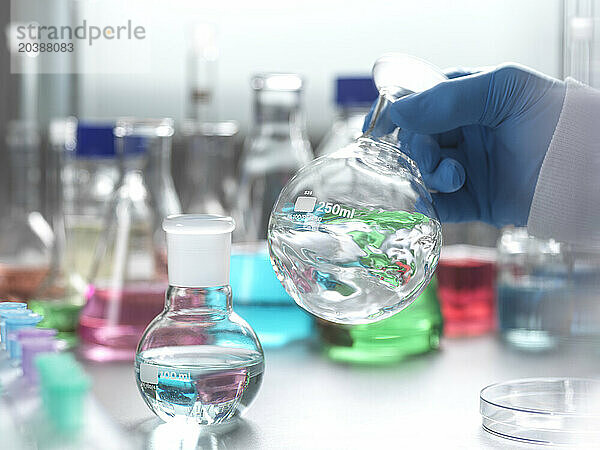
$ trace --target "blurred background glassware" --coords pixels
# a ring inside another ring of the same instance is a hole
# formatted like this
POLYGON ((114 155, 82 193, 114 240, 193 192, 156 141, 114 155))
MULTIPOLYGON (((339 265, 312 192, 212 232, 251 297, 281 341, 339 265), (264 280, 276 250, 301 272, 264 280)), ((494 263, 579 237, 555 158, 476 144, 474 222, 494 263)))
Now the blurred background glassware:
POLYGON ((443 246, 436 272, 438 283, 438 295, 441 305, 444 318, 444 335, 448 337, 475 336, 492 331, 495 326, 496 269, 495 268, 496 252, 495 248, 460 244, 443 246))
POLYGON ((365 117, 378 96, 377 90, 371 76, 338 76, 336 80, 335 98, 336 114, 334 121, 329 131, 321 141, 315 152, 317 156, 321 156, 332 153, 353 142, 362 135, 362 129, 365 117))
POLYGON ((335 324, 317 318, 317 329, 326 355, 334 361, 367 364, 391 364, 402 360, 407 357, 426 353, 439 348, 442 331, 442 316, 436 292, 436 281, 434 277, 427 287, 413 303, 395 315, 376 323, 352 326, 335 324))
POLYGON ((136 380, 140 393, 150 409, 164 421, 181 424, 206 425, 230 423, 248 408, 256 396, 261 385, 264 368, 264 357, 261 345, 251 327, 233 311, 231 286, 229 287, 231 235, 235 225, 230 217, 203 214, 170 216, 164 220, 163 227, 167 235, 169 284, 166 294, 164 310, 155 318, 145 331, 138 345, 135 364, 136 380))
POLYGON ((596 88, 600 87, 600 71, 597 64, 600 48, 598 44, 598 10, 600 3, 596 0, 564 0, 563 23, 563 44, 562 48, 563 78, 570 76, 581 82, 596 88))
POLYGON ((78 121, 74 118, 54 120, 50 125, 50 142, 57 169, 55 177, 54 210, 52 214, 52 225, 55 235, 52 270, 29 302, 30 308, 45 317, 40 326, 60 330, 60 337, 74 344, 79 312, 85 302, 85 296, 95 248, 105 222, 108 204, 120 176, 119 166, 114 149, 113 123, 94 121, 78 121))
POLYGON ((546 350, 554 348, 560 343, 561 338, 569 335, 573 299, 569 292, 569 277, 570 267, 561 244, 553 240, 542 240, 530 236, 525 228, 505 228, 498 242, 497 269, 497 306, 500 333, 504 340, 518 348, 534 350, 546 350))
POLYGON ((311 336, 313 328, 312 319, 307 313, 297 306, 278 280, 272 267, 266 243, 262 241, 257 243, 236 244, 232 247, 231 258, 231 270, 230 281, 236 305, 236 309, 252 327, 257 334, 264 348, 277 348, 298 341, 307 339, 311 336))
POLYGON ((166 242, 160 226, 163 217, 180 213, 180 207, 169 171, 173 121, 169 119, 151 120, 123 119, 116 122, 115 131, 117 151, 123 168, 120 182, 109 204, 109 215, 96 248, 90 277, 91 283, 86 294, 87 302, 80 315, 79 334, 83 342, 80 351, 84 357, 93 360, 133 360, 135 348, 144 329, 153 318, 162 310, 166 285, 166 242))
POLYGON ((253 127, 244 144, 240 164, 240 183, 237 202, 237 222, 239 229, 233 239, 239 242, 253 242, 266 238, 268 223, 272 208, 282 188, 299 169, 313 159, 312 149, 307 137, 302 101, 303 79, 297 74, 272 73, 254 76, 251 81, 254 97, 253 109, 254 113, 253 127))
POLYGON ((7 299, 26 300, 37 290, 50 269, 52 249, 55 238, 51 227, 40 212, 40 136, 37 124, 29 121, 13 121, 8 123, 6 139, 6 147, 9 159, 10 199, 8 210, 0 220, 0 296, 7 299))
POLYGON ((441 228, 430 195, 423 182, 416 164, 404 153, 408 143, 398 140, 398 130, 389 120, 386 110, 392 102, 405 95, 427 89, 446 79, 438 69, 426 62, 408 55, 390 54, 377 59, 373 68, 374 81, 380 93, 367 130, 357 141, 331 154, 318 158, 301 169, 283 189, 273 209, 269 225, 269 247, 272 261, 280 281, 298 304, 321 319, 348 325, 371 323, 390 317, 413 302, 429 283, 437 264, 441 245, 441 228))
POLYGON ((233 206, 233 199, 237 190, 235 140, 240 126, 234 121, 208 122, 200 122, 189 120, 184 123, 182 128, 187 147, 187 157, 182 168, 185 185, 180 189, 182 200, 183 209, 187 212, 225 215, 232 214, 233 206))
POLYGON ((213 103, 217 82, 217 68, 219 53, 217 41, 217 30, 215 25, 208 23, 194 23, 191 28, 189 35, 189 44, 186 69, 188 98, 186 117, 200 123, 209 121, 214 119, 213 103))

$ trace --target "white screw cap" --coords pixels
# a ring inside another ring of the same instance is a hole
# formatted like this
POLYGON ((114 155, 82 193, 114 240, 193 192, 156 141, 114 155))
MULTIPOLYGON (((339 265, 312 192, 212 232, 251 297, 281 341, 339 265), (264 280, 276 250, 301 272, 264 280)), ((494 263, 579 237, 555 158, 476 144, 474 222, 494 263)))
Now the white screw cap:
POLYGON ((170 285, 181 287, 215 287, 229 284, 229 275, 231 240, 231 234, 236 226, 232 218, 216 215, 195 214, 171 215, 164 219, 162 226, 167 236, 168 276, 170 285))

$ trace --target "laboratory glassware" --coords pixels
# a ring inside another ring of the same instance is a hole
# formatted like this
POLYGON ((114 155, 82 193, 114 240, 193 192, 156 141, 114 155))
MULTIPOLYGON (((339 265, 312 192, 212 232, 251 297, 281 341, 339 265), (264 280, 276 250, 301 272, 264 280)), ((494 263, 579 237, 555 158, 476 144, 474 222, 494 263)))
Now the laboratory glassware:
POLYGON ((443 246, 436 272, 438 283, 438 294, 444 318, 444 333, 445 337, 472 336, 483 334, 492 330, 495 326, 496 271, 495 267, 496 249, 487 247, 458 244, 457 245, 443 246))
POLYGON ((10 193, 9 209, 0 220, 0 298, 28 300, 38 288, 49 271, 54 237, 52 229, 40 212, 40 135, 36 123, 21 121, 13 121, 8 123, 6 139, 6 147, 9 159, 10 193))
POLYGON ((54 120, 50 126, 50 140, 57 164, 55 203, 52 220, 55 235, 52 270, 28 304, 31 309, 45 316, 40 326, 59 329, 62 338, 74 343, 79 313, 85 302, 85 294, 94 251, 103 226, 109 201, 119 178, 119 167, 114 148, 113 123, 93 121, 78 121, 73 118, 54 120))
POLYGON ((569 335, 572 299, 569 294, 569 267, 560 243, 553 240, 539 239, 529 235, 525 228, 505 228, 498 242, 497 253, 497 303, 499 330, 504 340, 518 348, 533 350, 545 350, 553 348, 559 344, 562 338, 569 335))
POLYGON ((269 225, 269 247, 272 261, 280 281, 298 304, 319 318, 332 322, 351 325, 375 322, 392 316, 413 302, 429 283, 438 262, 441 244, 441 227, 432 203, 432 199, 422 180, 416 164, 404 153, 408 148, 408 143, 398 139, 398 132, 384 112, 392 102, 409 93, 425 90, 446 79, 438 69, 423 61, 407 55, 389 54, 377 60, 373 69, 374 80, 380 94, 367 130, 356 142, 329 155, 318 158, 300 170, 283 189, 273 209, 269 225))
POLYGON ((490 433, 505 438, 530 444, 541 444, 555 446, 567 445, 576 448, 597 448, 600 444, 600 430, 597 425, 600 414, 600 381, 591 379, 556 377, 558 378, 535 378, 515 380, 495 384, 485 387, 480 394, 480 410, 483 428, 490 433))
POLYGON ((183 131, 187 146, 187 160, 182 168, 185 184, 182 188, 181 192, 183 208, 186 212, 227 215, 232 213, 232 201, 237 190, 236 171, 235 139, 239 130, 239 124, 234 121, 207 122, 185 121, 183 131))
POLYGON ((564 18, 562 51, 563 59, 563 78, 572 77, 581 82, 596 88, 600 87, 600 72, 597 67, 600 61, 599 32, 598 22, 600 7, 600 0, 564 0, 564 18))
POLYGON ((315 152, 317 156, 321 156, 332 153, 350 144, 360 137, 365 118, 378 94, 371 76, 363 76, 361 77, 338 77, 336 80, 336 88, 335 101, 337 109, 335 119, 331 128, 319 145, 315 152))
POLYGON ((312 333, 312 319, 305 311, 298 307, 282 286, 275 274, 272 267, 266 243, 263 241, 258 243, 234 244, 232 248, 231 261, 231 279, 230 283, 235 297, 236 309, 250 324, 258 336, 263 347, 268 348, 280 347, 296 341, 307 339, 312 333))
POLYGON ((217 34, 216 27, 209 23, 198 23, 193 25, 191 32, 187 63, 188 107, 187 117, 197 122, 204 122, 211 119, 212 105, 216 88, 217 72, 217 67, 219 52, 217 44, 217 34))
POLYGON ((82 341, 80 352, 85 358, 93 360, 133 360, 135 353, 135 348, 143 331, 148 324, 162 309, 167 282, 166 273, 166 245, 160 225, 162 218, 173 213, 179 213, 180 209, 168 168, 170 164, 171 138, 173 134, 173 123, 171 119, 147 120, 125 119, 117 121, 115 128, 117 150, 123 166, 121 181, 109 203, 109 211, 103 232, 96 247, 87 294, 87 302, 80 314, 79 335, 82 341))
POLYGON ((367 364, 387 364, 399 361, 409 356, 421 354, 438 349, 442 332, 442 316, 436 293, 436 281, 433 277, 430 284, 413 303, 397 314, 377 323, 357 325, 340 325, 317 319, 317 328, 326 355, 334 361, 367 364))
POLYGON ((234 236, 236 241, 252 242, 265 239, 271 210, 281 190, 296 172, 314 157, 306 133, 302 101, 303 79, 297 74, 277 74, 271 73, 253 77, 251 83, 254 94, 254 125, 244 145, 240 165, 240 183, 237 202, 237 225, 239 229, 234 236))
POLYGON ((232 308, 232 293, 229 284, 229 270, 231 239, 234 223, 231 218, 213 215, 180 215, 166 218, 162 224, 167 236, 169 285, 163 312, 155 318, 146 330, 138 346, 135 364, 136 381, 142 397, 153 412, 164 421, 185 424, 213 425, 230 422, 247 409, 256 396, 261 384, 264 367, 263 350, 253 330, 232 308))

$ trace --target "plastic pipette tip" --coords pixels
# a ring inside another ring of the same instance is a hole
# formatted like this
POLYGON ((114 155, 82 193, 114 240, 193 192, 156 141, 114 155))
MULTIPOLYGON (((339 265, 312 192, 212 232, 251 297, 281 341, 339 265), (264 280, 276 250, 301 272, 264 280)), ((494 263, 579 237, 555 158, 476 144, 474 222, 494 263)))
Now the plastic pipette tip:
POLYGON ((35 364, 38 371, 43 402, 49 419, 58 431, 67 433, 76 432, 83 426, 84 408, 84 401, 92 383, 78 363, 71 354, 50 354, 46 353, 35 356, 35 364))

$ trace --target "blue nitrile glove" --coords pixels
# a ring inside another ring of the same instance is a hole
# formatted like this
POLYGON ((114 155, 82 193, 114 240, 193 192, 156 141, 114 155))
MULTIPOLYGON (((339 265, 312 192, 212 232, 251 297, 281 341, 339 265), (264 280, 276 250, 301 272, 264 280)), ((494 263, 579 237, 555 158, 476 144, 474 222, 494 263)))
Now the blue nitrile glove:
POLYGON ((453 71, 447 74, 450 79, 424 92, 407 96, 395 102, 389 110, 390 119, 401 129, 400 138, 408 141, 409 153, 418 165, 428 188, 439 192, 432 195, 441 221, 455 222, 479 220, 498 226, 510 224, 521 226, 526 224, 538 176, 561 111, 566 88, 564 83, 522 66, 504 65, 490 71, 480 72, 453 71))

